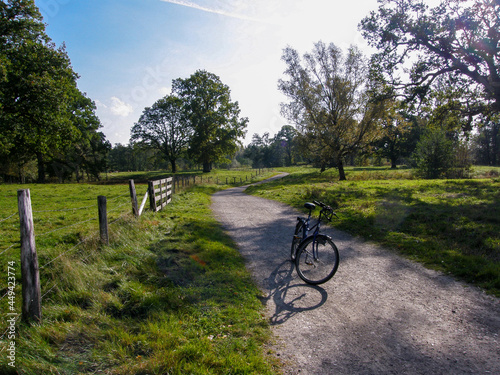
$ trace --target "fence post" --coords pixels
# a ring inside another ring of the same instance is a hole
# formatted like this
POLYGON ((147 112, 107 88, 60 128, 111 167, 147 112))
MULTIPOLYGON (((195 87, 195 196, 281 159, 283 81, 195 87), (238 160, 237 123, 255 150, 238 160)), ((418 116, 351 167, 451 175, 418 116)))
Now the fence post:
POLYGON ((148 190, 149 194, 150 206, 151 211, 156 212, 156 200, 153 181, 148 181, 148 190))
POLYGON ((138 205, 136 191, 134 181, 132 178, 129 182, 130 195, 132 203, 132 210, 135 217, 138 217, 139 215, 138 205))
POLYGON ((18 190, 18 206, 20 221, 21 262, 22 284, 22 319, 28 321, 34 320, 40 322, 41 320, 41 293, 39 271, 39 267, 36 250, 34 229, 30 193, 29 189, 18 190))
POLYGON ((98 196, 98 206, 99 222, 100 236, 101 242, 107 245, 109 245, 108 227, 107 216, 107 200, 105 196, 98 196))

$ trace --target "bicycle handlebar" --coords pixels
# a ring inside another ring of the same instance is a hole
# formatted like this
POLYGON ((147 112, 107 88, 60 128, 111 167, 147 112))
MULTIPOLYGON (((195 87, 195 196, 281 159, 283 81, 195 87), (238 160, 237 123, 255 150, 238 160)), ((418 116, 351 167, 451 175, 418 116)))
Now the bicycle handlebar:
POLYGON ((333 215, 337 216, 336 214, 330 206, 323 203, 319 201, 313 201, 313 203, 321 207, 322 209, 330 212, 330 215, 326 217, 330 222, 333 215))
POLYGON ((313 201, 313 203, 319 206, 324 209, 331 211, 333 211, 333 209, 329 206, 319 201, 313 201))

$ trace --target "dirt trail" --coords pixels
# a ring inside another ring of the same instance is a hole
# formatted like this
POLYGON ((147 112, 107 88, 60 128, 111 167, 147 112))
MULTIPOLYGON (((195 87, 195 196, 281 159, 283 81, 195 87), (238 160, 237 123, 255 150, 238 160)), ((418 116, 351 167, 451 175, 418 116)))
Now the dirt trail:
POLYGON ((213 197, 212 209, 231 237, 235 240, 264 296, 262 301, 266 306, 276 339, 275 351, 286 364, 285 374, 500 374, 500 300, 487 296, 476 288, 468 286, 440 273, 428 270, 395 254, 331 228, 324 228, 339 248, 341 257, 339 269, 331 281, 316 287, 305 284, 299 279, 289 259, 290 244, 298 212, 286 205, 244 194, 245 186, 217 192, 213 197))

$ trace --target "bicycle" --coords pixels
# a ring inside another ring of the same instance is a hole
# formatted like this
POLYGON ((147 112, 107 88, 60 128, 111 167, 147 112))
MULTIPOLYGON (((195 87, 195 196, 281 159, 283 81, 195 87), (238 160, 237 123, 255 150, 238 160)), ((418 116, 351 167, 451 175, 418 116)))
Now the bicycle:
POLYGON ((337 247, 329 236, 320 233, 321 222, 325 219, 331 221, 335 213, 331 207, 319 201, 314 201, 314 203, 305 203, 304 207, 309 210, 308 218, 298 217, 291 248, 291 259, 294 263, 299 277, 307 283, 315 285, 324 283, 332 278, 338 269, 339 261, 339 253, 337 247), (317 206, 322 207, 317 222, 310 228, 311 213, 317 206), (313 230, 313 234, 308 234, 313 230))

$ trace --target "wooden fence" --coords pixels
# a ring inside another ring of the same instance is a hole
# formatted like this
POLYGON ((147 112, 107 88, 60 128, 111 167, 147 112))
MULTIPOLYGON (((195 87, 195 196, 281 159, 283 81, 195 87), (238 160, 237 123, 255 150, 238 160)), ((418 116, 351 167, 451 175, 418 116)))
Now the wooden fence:
MULTIPOLYGON (((32 211, 30 191, 29 189, 18 190, 18 208, 20 221, 21 247, 22 291, 22 318, 26 321, 41 321, 41 294, 38 258, 36 250, 33 215, 32 211)), ((136 217, 141 214, 148 196, 150 199, 150 207, 153 212, 157 212, 171 202, 172 194, 173 178, 168 178, 155 181, 149 181, 148 188, 140 207, 138 207, 134 180, 129 181, 130 192, 132 203, 132 211, 136 217)), ((98 196, 97 199, 100 239, 103 244, 109 244, 107 209, 107 200, 105 196, 98 196)))
MULTIPOLYGON (((28 321, 41 321, 41 295, 38 259, 36 250, 33 218, 30 193, 29 189, 18 190, 18 206, 20 223, 21 241, 22 297, 22 319, 28 321)), ((179 176, 175 178, 171 177, 148 182, 148 189, 139 207, 134 181, 129 179, 130 194, 133 214, 137 217, 141 215, 149 196, 151 211, 156 212, 162 209, 172 200, 172 196, 175 190, 175 182, 179 188, 197 183, 197 176, 179 176)), ((109 244, 107 209, 107 198, 103 196, 97 196, 98 207, 99 227, 100 239, 103 244, 109 244)), ((223 178, 215 177, 212 181, 216 183, 244 182, 242 177, 229 177, 223 178)), ((204 183, 203 176, 198 176, 200 183, 204 183)), ((58 257, 45 264, 42 268, 54 261, 58 257)), ((254 176, 261 175, 261 169, 254 176)), ((210 183, 210 177, 204 181, 210 183)), ((244 181, 249 181, 247 176, 244 181)), ((254 178, 252 173, 250 179, 254 178)))
POLYGON ((171 202, 172 196, 173 177, 168 178, 154 181, 149 181, 148 186, 148 191, 150 199, 150 207, 151 211, 156 212, 164 208, 167 204, 171 202))

